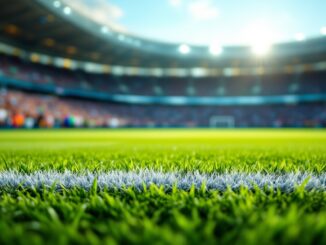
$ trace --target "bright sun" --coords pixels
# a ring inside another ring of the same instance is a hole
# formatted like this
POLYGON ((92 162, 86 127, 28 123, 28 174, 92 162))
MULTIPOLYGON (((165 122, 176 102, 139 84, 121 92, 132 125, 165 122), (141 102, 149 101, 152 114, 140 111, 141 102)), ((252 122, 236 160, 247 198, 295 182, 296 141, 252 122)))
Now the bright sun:
POLYGON ((246 43, 251 46, 253 53, 254 53, 259 56, 268 54, 271 49, 272 45, 277 41, 277 32, 270 23, 267 22, 262 20, 257 20, 244 29, 242 36, 243 42, 246 43))

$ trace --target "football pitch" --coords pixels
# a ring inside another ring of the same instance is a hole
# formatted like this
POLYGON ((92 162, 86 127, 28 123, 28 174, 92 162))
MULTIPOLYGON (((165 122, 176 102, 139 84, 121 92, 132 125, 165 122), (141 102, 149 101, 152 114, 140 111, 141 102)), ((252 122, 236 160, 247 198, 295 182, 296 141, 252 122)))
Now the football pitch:
POLYGON ((149 129, 83 130, 68 130, 0 131, 0 244, 115 244, 119 243, 150 244, 326 244, 326 130, 287 129, 263 129, 215 130, 203 129, 149 129))

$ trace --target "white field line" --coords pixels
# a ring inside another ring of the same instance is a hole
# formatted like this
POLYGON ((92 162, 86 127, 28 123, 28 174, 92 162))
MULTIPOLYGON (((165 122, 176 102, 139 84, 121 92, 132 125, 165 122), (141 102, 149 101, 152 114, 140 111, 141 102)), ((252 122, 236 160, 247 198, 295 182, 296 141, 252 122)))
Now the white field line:
POLYGON ((153 184, 164 187, 164 189, 171 189, 174 185, 179 189, 188 190, 193 186, 198 190, 204 183, 207 190, 219 190, 224 191, 228 186, 232 189, 237 189, 241 186, 251 189, 256 186, 260 188, 268 187, 269 188, 279 189, 286 192, 290 192, 307 180, 305 187, 306 191, 315 189, 319 190, 326 191, 326 173, 319 174, 307 173, 303 172, 299 173, 284 173, 280 174, 272 173, 268 174, 264 173, 214 173, 208 174, 197 172, 182 173, 180 172, 170 172, 166 173, 152 170, 144 169, 146 170, 128 171, 121 171, 117 170, 106 172, 94 173, 90 172, 78 173, 67 171, 63 172, 49 171, 38 171, 31 173, 21 173, 17 171, 8 171, 0 172, 0 188, 16 188, 20 186, 31 188, 47 188, 54 187, 59 189, 63 186, 68 189, 76 187, 86 189, 90 189, 97 178, 97 184, 100 189, 107 188, 116 188, 133 187, 139 190, 143 190, 144 185, 149 186, 153 184))

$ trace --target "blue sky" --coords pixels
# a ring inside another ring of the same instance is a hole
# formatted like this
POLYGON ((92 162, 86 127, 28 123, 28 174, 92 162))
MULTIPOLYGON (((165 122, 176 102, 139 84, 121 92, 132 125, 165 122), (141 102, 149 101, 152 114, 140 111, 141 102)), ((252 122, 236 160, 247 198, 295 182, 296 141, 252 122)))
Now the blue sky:
POLYGON ((322 27, 326 26, 326 0, 64 0, 67 2, 83 3, 92 8, 93 16, 99 16, 100 11, 105 12, 102 17, 109 19, 111 23, 132 33, 145 37, 162 41, 195 44, 207 44, 218 43, 222 45, 228 45, 249 44, 260 38, 273 43, 291 40, 305 36, 309 37, 319 35, 322 27))

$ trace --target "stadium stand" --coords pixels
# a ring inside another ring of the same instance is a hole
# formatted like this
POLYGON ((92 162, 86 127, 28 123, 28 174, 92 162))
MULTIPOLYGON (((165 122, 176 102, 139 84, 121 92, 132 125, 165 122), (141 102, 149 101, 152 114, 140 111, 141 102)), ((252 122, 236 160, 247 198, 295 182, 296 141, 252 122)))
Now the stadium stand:
POLYGON ((157 78, 134 76, 118 76, 93 74, 89 74, 82 71, 74 71, 26 62, 18 58, 1 55, 0 58, 0 75, 3 77, 11 78, 27 82, 31 82, 37 84, 52 85, 57 88, 100 91, 110 94, 129 94, 134 95, 163 96, 239 96, 262 95, 270 96, 275 95, 304 94, 320 94, 326 91, 326 71, 319 72, 296 74, 287 74, 263 76, 252 76, 195 78, 186 77, 180 78, 157 78))
POLYGON ((1 127, 29 128, 46 127, 180 127, 184 126, 193 127, 224 126, 229 125, 211 125, 211 119, 218 115, 233 117, 236 127, 324 127, 326 123, 326 108, 324 102, 278 104, 274 105, 214 106, 191 106, 183 105, 175 106, 131 104, 125 103, 102 102, 87 98, 66 98, 60 97, 60 89, 74 89, 79 92, 86 91, 102 92, 109 94, 117 94, 151 96, 179 96, 196 97, 206 96, 215 97, 236 96, 257 96, 321 94, 326 91, 326 72, 305 73, 297 75, 288 74, 269 76, 206 78, 160 78, 129 76, 118 76, 95 74, 36 64, 11 56, 1 55, 0 60, 0 72, 1 78, 13 79, 20 82, 13 84, 4 84, 2 92, 0 118, 1 127), (57 93, 41 94, 36 92, 39 85, 53 87, 57 93), (19 85, 30 82, 32 87, 27 89, 19 85), (21 88, 25 91, 16 91, 21 88))
MULTIPOLYGON (((219 57, 212 56, 207 46, 196 46, 188 47, 191 52, 186 55, 178 52, 179 44, 164 43, 146 39, 106 28, 104 33, 102 26, 78 14, 67 15, 63 12, 64 8, 55 7, 51 1, 39 0, 31 2, 27 0, 17 0, 12 10, 4 8, 0 10, 0 27, 2 31, 0 37, 0 86, 1 90, 0 119, 1 127, 31 128, 38 127, 215 127, 325 127, 326 113, 326 38, 322 36, 301 42, 291 42, 274 45, 272 54, 265 58, 253 56, 250 47, 242 46, 223 47, 223 54, 219 57), (6 17, 13 15, 12 11, 17 14, 15 20, 6 17), (31 13, 28 15, 20 15, 21 11, 31 13)), ((10 5, 10 0, 3 0, 4 4, 10 5)))
POLYGON ((34 94, 19 91, 9 90, 2 90, 1 94, 0 109, 0 123, 1 127, 12 128, 36 128, 43 127, 47 128, 58 127, 182 127, 186 126, 191 127, 198 127, 219 126, 217 125, 210 125, 210 119, 217 115, 225 115, 230 116, 234 119, 236 127, 326 127, 326 111, 324 103, 314 103, 294 105, 236 106, 173 106, 151 105, 116 104, 105 102, 101 102, 63 98, 52 95, 34 94))

